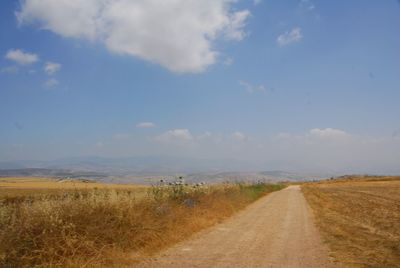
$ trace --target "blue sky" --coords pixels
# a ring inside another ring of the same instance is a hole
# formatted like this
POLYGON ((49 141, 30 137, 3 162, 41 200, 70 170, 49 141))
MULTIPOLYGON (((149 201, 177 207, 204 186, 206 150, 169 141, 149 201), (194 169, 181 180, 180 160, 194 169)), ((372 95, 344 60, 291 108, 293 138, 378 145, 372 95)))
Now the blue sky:
POLYGON ((400 172, 400 5, 398 1, 311 1, 291 0, 231 1, 227 0, 203 1, 136 1, 118 0, 109 2, 101 0, 81 1, 24 0, 0 2, 0 161, 24 159, 53 159, 65 157, 94 155, 112 157, 151 155, 168 155, 204 158, 235 158, 257 163, 263 169, 348 170, 364 172, 400 172))

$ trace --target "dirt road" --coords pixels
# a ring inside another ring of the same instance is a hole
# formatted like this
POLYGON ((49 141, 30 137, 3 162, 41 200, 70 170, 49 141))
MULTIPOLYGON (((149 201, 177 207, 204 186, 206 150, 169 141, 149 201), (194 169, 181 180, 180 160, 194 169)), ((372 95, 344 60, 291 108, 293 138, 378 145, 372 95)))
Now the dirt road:
POLYGON ((304 198, 299 186, 291 186, 281 191, 272 193, 254 203, 244 210, 223 223, 199 233, 192 238, 173 247, 161 253, 145 263, 138 266, 142 267, 278 267, 337 267, 329 261, 326 247, 322 244, 318 232, 313 223, 309 207, 304 198))

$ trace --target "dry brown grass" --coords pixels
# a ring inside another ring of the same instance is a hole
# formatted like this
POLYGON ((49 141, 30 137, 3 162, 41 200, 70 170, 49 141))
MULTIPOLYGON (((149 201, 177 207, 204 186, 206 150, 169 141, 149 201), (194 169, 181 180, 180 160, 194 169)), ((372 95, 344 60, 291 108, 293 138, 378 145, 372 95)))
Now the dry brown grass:
POLYGON ((128 265, 163 248, 186 238, 195 232, 219 222, 266 193, 281 189, 282 185, 254 184, 225 184, 216 186, 204 186, 196 187, 180 185, 176 186, 159 186, 151 188, 147 197, 137 198, 135 192, 129 189, 76 189, 49 195, 43 194, 29 199, 2 199, 0 210, 0 267, 87 267, 128 265))
POLYGON ((51 178, 29 177, 0 177, 0 191, 3 193, 7 193, 8 190, 55 190, 78 189, 91 189, 95 188, 116 189, 135 189, 144 188, 147 186, 135 184, 112 184, 96 182, 97 181, 74 179, 61 179, 51 178))
POLYGON ((129 190, 135 193, 136 197, 145 195, 148 188, 148 186, 135 184, 122 184, 102 183, 88 180, 70 179, 67 180, 63 179, 50 178, 30 177, 0 177, 0 201, 5 202, 9 201, 12 202, 16 200, 49 199, 52 195, 56 198, 61 195, 65 195, 69 192, 73 192, 78 190, 83 191, 96 189, 97 190, 108 190, 112 189, 119 190, 129 190))
POLYGON ((331 254, 334 258, 348 267, 400 267, 400 177, 349 177, 335 180, 307 184, 303 186, 303 191, 307 200, 312 208, 315 215, 317 224, 321 231, 324 238, 331 250, 331 254))

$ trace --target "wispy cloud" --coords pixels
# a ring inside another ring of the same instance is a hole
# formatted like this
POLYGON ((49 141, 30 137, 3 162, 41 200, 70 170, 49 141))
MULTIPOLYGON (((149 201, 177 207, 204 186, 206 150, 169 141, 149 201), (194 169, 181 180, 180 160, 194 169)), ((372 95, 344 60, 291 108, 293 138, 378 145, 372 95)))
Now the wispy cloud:
POLYGON ((57 79, 51 78, 52 79, 47 79, 49 80, 45 81, 43 85, 47 88, 53 88, 59 85, 59 81, 57 79))
POLYGON ((303 37, 302 33, 301 28, 297 27, 295 28, 294 28, 290 31, 288 31, 278 36, 277 41, 278 45, 281 46, 285 46, 295 42, 299 42, 303 37))
POLYGON ((315 9, 316 8, 314 4, 311 0, 301 0, 299 6, 303 9, 308 10, 310 11, 315 9))
POLYGON ((244 141, 248 140, 248 138, 244 133, 237 131, 232 134, 232 138, 237 141, 244 141))
POLYGON ((46 74, 51 75, 52 75, 57 72, 61 69, 61 64, 53 62, 46 62, 45 67, 44 65, 44 70, 46 74))
POLYGON ((328 143, 345 142, 349 141, 355 137, 344 130, 331 128, 312 128, 308 132, 301 134, 281 133, 277 135, 277 138, 288 141, 306 144, 320 143, 328 143))
POLYGON ((223 62, 224 65, 229 66, 233 64, 234 63, 234 59, 230 57, 227 57, 223 62))
POLYGON ((239 41, 243 40, 246 37, 247 33, 242 29, 245 27, 246 19, 250 16, 250 12, 247 10, 241 10, 243 11, 238 11, 230 15, 230 20, 226 29, 226 31, 225 35, 228 39, 232 40, 239 41))
POLYGON ((139 128, 152 128, 157 127, 155 126, 157 125, 152 122, 141 122, 137 124, 136 127, 139 128))
POLYGON ((346 138, 350 137, 350 134, 349 134, 344 131, 339 129, 327 128, 323 129, 315 128, 309 131, 309 134, 314 137, 325 139, 339 139, 346 138))
POLYGON ((266 92, 267 90, 265 86, 263 85, 254 85, 248 82, 243 80, 239 80, 239 84, 249 93, 251 94, 257 92, 266 92))
POLYGON ((4 67, 0 69, 0 73, 14 74, 18 73, 19 70, 17 66, 6 66, 8 67, 4 67))
POLYGON ((208 131, 206 131, 206 132, 202 134, 197 136, 196 139, 201 141, 202 140, 208 139, 212 137, 212 133, 208 131))
POLYGON ((24 52, 23 50, 19 49, 11 49, 6 53, 5 58, 13 61, 21 65, 27 65, 32 64, 38 61, 39 59, 38 55, 33 53, 24 52))
POLYGON ((172 129, 174 130, 169 130, 155 138, 156 140, 157 141, 165 143, 186 143, 192 141, 194 138, 190 131, 187 129, 172 129))

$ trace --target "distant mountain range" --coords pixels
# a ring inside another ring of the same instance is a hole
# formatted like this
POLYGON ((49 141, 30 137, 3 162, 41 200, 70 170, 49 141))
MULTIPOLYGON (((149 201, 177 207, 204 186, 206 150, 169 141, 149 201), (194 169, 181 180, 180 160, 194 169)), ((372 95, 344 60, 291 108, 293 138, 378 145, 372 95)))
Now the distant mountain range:
POLYGON ((89 172, 84 172, 68 170, 54 169, 32 168, 20 168, 18 169, 0 169, 0 176, 6 176, 11 177, 9 176, 18 177, 28 176, 41 177, 60 177, 81 178, 83 177, 88 178, 103 178, 107 176, 101 173, 89 172))
POLYGON ((27 168, 56 169, 85 172, 93 172, 116 175, 126 175, 137 174, 135 175, 152 174, 156 175, 163 174, 185 173, 202 172, 231 171, 247 170, 252 169, 251 164, 233 159, 224 159, 220 160, 210 159, 201 159, 177 157, 153 156, 139 157, 117 158, 107 158, 95 157, 83 157, 67 158, 49 161, 26 161, 0 162, 0 169, 22 169, 27 168))
POLYGON ((259 172, 260 168, 245 162, 232 159, 221 159, 223 160, 156 156, 151 156, 147 157, 112 158, 94 157, 84 157, 68 158, 49 161, 26 161, 0 162, 0 176, 35 176, 58 177, 79 177, 92 178, 98 180, 117 180, 120 182, 141 181, 153 177, 158 178, 163 176, 170 177, 178 175, 184 175, 189 181, 218 181, 235 180, 239 181, 248 180, 263 180, 261 181, 315 179, 333 176, 330 174, 280 171, 263 171, 259 172))

